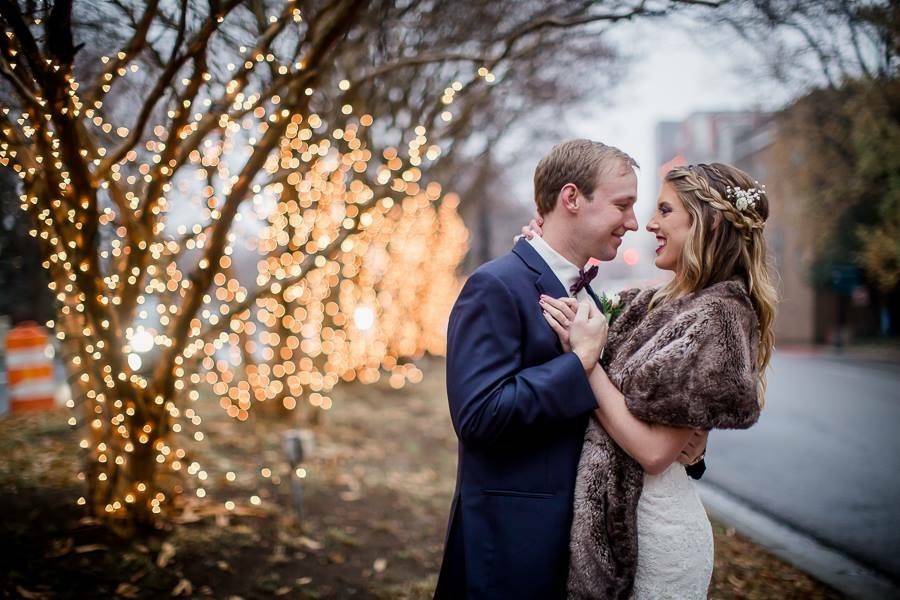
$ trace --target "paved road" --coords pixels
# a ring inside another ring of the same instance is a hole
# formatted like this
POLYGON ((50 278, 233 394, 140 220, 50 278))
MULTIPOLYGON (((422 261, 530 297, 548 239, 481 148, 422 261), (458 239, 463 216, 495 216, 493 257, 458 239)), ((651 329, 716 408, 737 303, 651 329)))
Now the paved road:
POLYGON ((758 424, 748 431, 716 431, 710 436, 706 471, 703 481, 731 493, 753 507, 805 533, 900 582, 900 366, 822 356, 781 353, 775 357, 770 373, 766 407, 758 424))

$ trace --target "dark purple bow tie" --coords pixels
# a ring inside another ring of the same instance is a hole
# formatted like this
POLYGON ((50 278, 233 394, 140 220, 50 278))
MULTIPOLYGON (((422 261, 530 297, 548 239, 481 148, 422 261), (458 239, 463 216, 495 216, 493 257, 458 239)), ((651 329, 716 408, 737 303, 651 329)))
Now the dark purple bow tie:
POLYGON ((569 288, 570 293, 574 296, 588 285, 596 276, 599 270, 598 265, 594 265, 586 270, 583 268, 579 269, 579 277, 569 288))

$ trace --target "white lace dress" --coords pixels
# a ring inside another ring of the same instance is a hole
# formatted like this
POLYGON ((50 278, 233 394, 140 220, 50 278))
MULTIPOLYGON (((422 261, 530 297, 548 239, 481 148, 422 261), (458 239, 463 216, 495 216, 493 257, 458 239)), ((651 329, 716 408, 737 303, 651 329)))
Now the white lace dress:
POLYGON ((638 559, 632 600, 668 599, 689 600, 706 598, 712 574, 714 554, 712 528, 693 482, 681 464, 676 462, 660 475, 645 474, 643 487, 637 509, 638 559))

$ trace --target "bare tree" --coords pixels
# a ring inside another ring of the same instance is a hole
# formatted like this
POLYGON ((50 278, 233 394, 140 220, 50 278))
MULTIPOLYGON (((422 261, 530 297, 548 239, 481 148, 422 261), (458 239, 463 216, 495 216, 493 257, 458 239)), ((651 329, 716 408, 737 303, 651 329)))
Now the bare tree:
POLYGON ((754 50, 762 55, 771 73, 781 82, 800 85, 804 88, 824 86, 834 90, 847 80, 863 78, 872 80, 895 76, 900 62, 900 42, 898 38, 899 7, 892 1, 838 0, 795 0, 788 2, 776 0, 742 0, 729 2, 709 16, 713 19, 727 25, 729 31, 737 34, 754 50))
MULTIPOLYGON (((441 349, 441 313, 457 285, 453 272, 466 243, 453 196, 424 178, 424 170, 495 137, 493 121, 507 105, 511 114, 523 114, 532 102, 552 103, 561 69, 540 98, 540 76, 523 77, 523 70, 569 57, 584 60, 603 46, 581 41, 620 21, 705 2, 476 2, 432 1, 118 0, 79 3, 0 0, 0 94, 0 165, 13 169, 22 185, 21 207, 30 213, 60 311, 53 323, 76 384, 73 423, 84 426, 88 492, 81 502, 124 532, 149 523, 168 509, 175 494, 167 479, 206 474, 191 456, 187 440, 203 440, 202 419, 191 403, 207 384, 234 418, 246 418, 254 401, 306 402, 327 410, 327 392, 340 378, 373 381, 385 370, 397 386, 422 375, 404 360, 441 349), (528 80, 530 92, 514 91, 521 80, 528 80), (239 252, 247 244, 262 257, 239 252)), ((192 485, 203 496, 203 476, 192 485)))
MULTIPOLYGON (((805 202, 805 212, 811 216, 798 225, 809 232, 812 280, 819 286, 834 289, 834 279, 844 271, 858 269, 876 300, 894 320, 898 319, 896 298, 900 290, 900 199, 900 163, 896 158, 900 149, 900 117, 896 109, 900 96, 900 5, 895 1, 836 0, 779 2, 768 0, 733 1, 712 14, 763 56, 771 77, 798 90, 798 97, 776 115, 781 143, 792 162, 778 168, 805 202)), ((839 301, 847 307, 846 290, 839 301)))

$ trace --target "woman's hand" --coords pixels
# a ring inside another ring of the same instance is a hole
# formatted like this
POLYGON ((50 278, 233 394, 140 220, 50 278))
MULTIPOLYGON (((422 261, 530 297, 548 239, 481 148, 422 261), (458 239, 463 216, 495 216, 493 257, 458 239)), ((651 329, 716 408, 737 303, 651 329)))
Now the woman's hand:
POLYGON ((522 227, 521 235, 527 239, 531 239, 534 237, 542 237, 542 231, 543 219, 539 214, 535 214, 534 218, 530 221, 528 225, 522 227))
POLYGON ((590 373, 598 361, 607 341, 608 323, 602 312, 592 303, 587 301, 579 303, 571 298, 554 299, 542 295, 541 302, 545 317, 553 330, 559 335, 564 351, 571 351, 579 357, 586 371, 590 373))
POLYGON ((560 340, 564 352, 571 352, 571 347, 569 336, 569 329, 576 316, 578 306, 578 302, 575 298, 565 297, 556 299, 542 294, 540 301, 541 306, 544 312, 544 315, 551 327, 557 334, 560 340))
POLYGON ((686 444, 682 449, 677 461, 684 465, 692 465, 697 463, 702 459, 705 454, 706 447, 709 431, 701 430, 695 430, 686 444))

